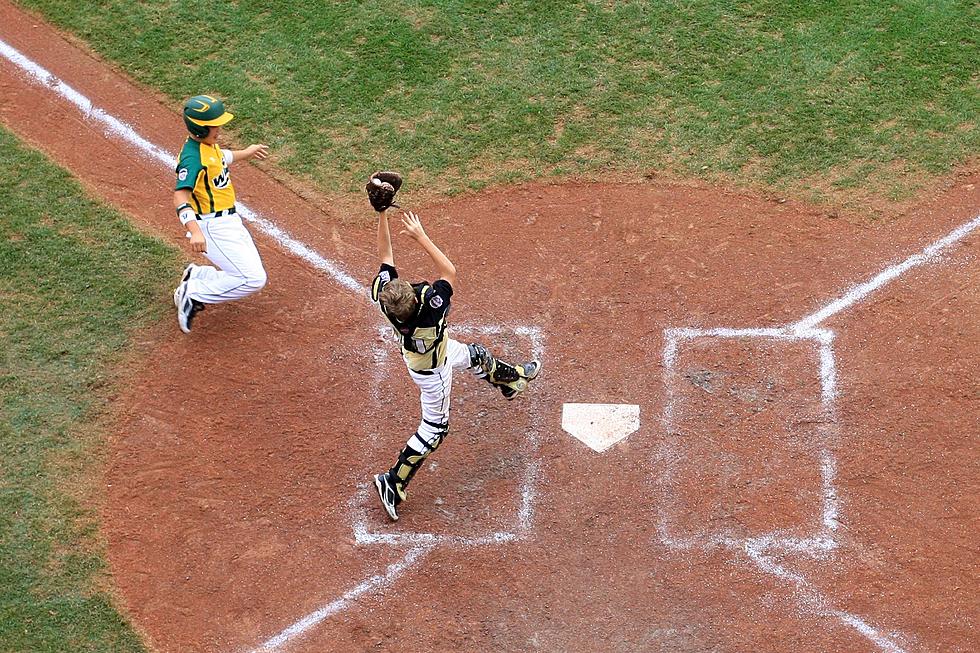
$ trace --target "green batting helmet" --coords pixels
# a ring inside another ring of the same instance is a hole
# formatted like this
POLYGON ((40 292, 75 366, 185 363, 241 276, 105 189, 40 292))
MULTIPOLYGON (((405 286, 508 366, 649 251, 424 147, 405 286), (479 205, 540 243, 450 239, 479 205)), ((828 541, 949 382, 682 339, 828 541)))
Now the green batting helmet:
POLYGON ((188 99, 183 108, 183 119, 188 130, 194 137, 203 138, 208 135, 209 127, 223 125, 233 119, 233 115, 225 110, 224 104, 220 99, 207 95, 199 95, 188 99))

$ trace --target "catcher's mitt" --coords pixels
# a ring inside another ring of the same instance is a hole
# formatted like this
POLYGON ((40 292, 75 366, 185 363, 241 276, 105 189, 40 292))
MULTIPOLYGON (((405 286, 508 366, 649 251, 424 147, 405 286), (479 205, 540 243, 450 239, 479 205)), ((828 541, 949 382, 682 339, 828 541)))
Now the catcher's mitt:
POLYGON ((375 211, 382 212, 392 206, 399 206, 393 202, 394 197, 402 184, 402 178, 398 173, 390 171, 381 171, 373 174, 367 183, 365 188, 370 202, 375 211))

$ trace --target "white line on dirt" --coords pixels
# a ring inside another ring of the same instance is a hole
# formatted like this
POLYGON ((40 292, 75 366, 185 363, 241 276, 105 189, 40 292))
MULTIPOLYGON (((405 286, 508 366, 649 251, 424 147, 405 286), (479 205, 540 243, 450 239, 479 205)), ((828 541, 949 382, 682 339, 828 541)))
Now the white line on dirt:
MULTIPOLYGON (((139 135, 132 126, 107 113, 93 104, 91 100, 0 39, 0 54, 27 73, 29 77, 39 85, 50 89, 79 109, 84 119, 101 124, 107 137, 123 140, 132 145, 152 160, 156 160, 171 169, 175 167, 176 155, 169 153, 139 135)), ((279 244, 281 248, 300 258, 331 277, 341 286, 357 295, 359 299, 368 300, 367 289, 358 282, 337 263, 324 257, 292 236, 282 228, 241 202, 235 204, 243 218, 252 222, 264 233, 279 244)))
MULTIPOLYGON (((820 453, 822 504, 821 527, 816 535, 805 538, 791 537, 779 532, 739 540, 725 535, 704 533, 696 537, 677 538, 670 534, 668 514, 662 512, 658 520, 658 529, 662 543, 669 548, 689 550, 697 546, 708 549, 720 546, 743 550, 760 569, 793 584, 798 604, 814 609, 820 614, 833 617, 861 634, 887 653, 905 653, 895 636, 888 636, 858 616, 830 606, 829 601, 801 575, 776 564, 767 553, 774 550, 806 554, 815 558, 833 551, 839 547, 834 535, 839 525, 840 502, 835 486, 836 460, 824 441, 820 453)), ((680 343, 702 338, 765 338, 781 340, 815 339, 819 344, 821 396, 827 416, 833 418, 837 378, 833 330, 815 328, 821 322, 855 305, 912 268, 934 261, 947 249, 980 226, 979 215, 899 263, 887 267, 869 280, 854 287, 819 310, 793 324, 778 328, 665 328, 663 351, 665 385, 667 389, 663 420, 666 432, 670 434, 674 416, 674 399, 670 389, 680 343)), ((667 467, 665 476, 669 477, 676 456, 666 439, 661 452, 667 467)))
MULTIPOLYGON (((821 430, 823 437, 819 438, 822 504, 818 532, 808 537, 800 538, 778 531, 753 537, 735 538, 723 533, 708 533, 680 538, 670 534, 669 517, 663 510, 658 519, 658 529, 662 543, 667 547, 686 551, 698 547, 706 551, 721 546, 733 551, 744 551, 759 569, 791 583, 797 603, 822 615, 834 617, 841 623, 854 629, 887 653, 904 653, 896 642, 858 616, 830 606, 829 600, 800 574, 789 571, 774 562, 767 554, 775 550, 784 554, 800 554, 816 559, 828 556, 839 548, 834 534, 839 526, 839 499, 835 488, 836 462, 828 446, 826 430, 821 430)), ((834 332, 809 326, 804 328, 677 328, 664 330, 664 375, 666 390, 664 417, 665 430, 668 435, 663 444, 661 454, 667 465, 664 482, 668 482, 676 456, 669 443, 674 417, 674 399, 671 380, 680 343, 700 339, 766 339, 792 342, 812 339, 818 347, 821 400, 826 416, 832 418, 834 414, 833 401, 836 395, 836 363, 833 348, 834 332)))
POLYGON ((836 460, 829 450, 825 449, 821 452, 821 474, 823 489, 823 498, 824 502, 822 520, 824 529, 832 538, 839 525, 839 499, 835 488, 836 472, 836 460))
POLYGON ((854 287, 839 298, 831 302, 821 309, 789 327, 795 332, 808 330, 830 317, 858 303, 872 293, 912 268, 935 260, 943 251, 969 234, 980 225, 980 215, 958 227, 944 237, 929 245, 920 252, 910 256, 900 263, 888 267, 868 281, 854 287))
POLYGON ((301 636, 328 617, 348 609, 353 601, 369 592, 376 592, 390 586, 404 572, 421 561, 432 549, 432 545, 419 545, 409 550, 403 559, 388 566, 385 573, 370 577, 346 592, 340 597, 295 622, 257 647, 251 650, 250 653, 272 653, 281 649, 284 645, 301 636))
MULTIPOLYGON (((359 542, 382 542, 392 544, 410 542, 415 545, 400 562, 390 565, 384 575, 372 576, 327 605, 301 619, 255 649, 256 653, 274 651, 293 638, 304 633, 331 615, 346 610, 352 601, 368 591, 382 589, 394 582, 397 577, 420 560, 438 544, 452 544, 464 546, 499 544, 526 536, 530 531, 533 518, 533 501, 536 494, 534 486, 538 473, 537 461, 531 459, 522 482, 521 501, 517 514, 517 532, 496 532, 483 537, 436 536, 424 533, 411 537, 368 534, 359 524, 355 524, 355 536, 359 542)), ((0 54, 24 71, 37 84, 51 90, 77 108, 85 120, 101 124, 107 137, 127 142, 149 158, 173 169, 177 157, 143 138, 133 127, 96 106, 91 100, 5 42, 0 39, 0 54)), ((367 289, 346 272, 339 264, 324 257, 271 221, 241 202, 236 202, 239 213, 284 249, 325 273, 362 300, 369 301, 367 289)), ((543 336, 539 328, 532 326, 503 327, 495 325, 475 327, 462 325, 456 329, 486 335, 499 334, 507 330, 530 339, 534 358, 541 358, 544 354, 543 336)), ((537 426, 528 433, 528 440, 536 449, 538 442, 537 426)), ((380 342, 371 347, 376 362, 383 354, 380 342)))
POLYGON ((893 637, 886 636, 880 628, 876 628, 858 616, 833 607, 821 593, 817 590, 800 574, 791 571, 774 562, 763 547, 755 547, 748 540, 742 550, 755 562, 759 568, 795 586, 798 599, 803 606, 810 608, 815 614, 835 617, 842 623, 854 629, 886 653, 906 653, 906 649, 893 637))

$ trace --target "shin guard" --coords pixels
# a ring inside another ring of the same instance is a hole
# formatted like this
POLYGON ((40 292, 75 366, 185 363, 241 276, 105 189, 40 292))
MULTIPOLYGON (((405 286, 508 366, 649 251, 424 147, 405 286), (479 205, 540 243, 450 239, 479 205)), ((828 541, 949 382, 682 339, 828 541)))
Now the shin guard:
POLYGON ((389 476, 395 487, 399 503, 407 498, 407 485, 424 463, 429 454, 437 449, 448 431, 448 425, 445 425, 435 432, 429 441, 424 440, 418 432, 413 435, 400 453, 397 462, 389 471, 389 476))
POLYGON ((541 365, 536 361, 514 365, 494 357, 489 350, 479 344, 469 344, 471 369, 476 376, 483 378, 492 385, 500 388, 505 397, 509 399, 526 389, 529 381, 535 377, 541 365))

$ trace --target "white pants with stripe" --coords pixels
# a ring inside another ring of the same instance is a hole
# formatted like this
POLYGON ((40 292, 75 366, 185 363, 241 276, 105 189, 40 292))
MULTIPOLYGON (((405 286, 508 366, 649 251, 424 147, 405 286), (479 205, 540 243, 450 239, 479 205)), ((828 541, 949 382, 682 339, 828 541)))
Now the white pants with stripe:
POLYGON ((408 445, 419 452, 427 452, 434 448, 429 445, 443 434, 448 426, 450 409, 453 370, 459 368, 470 368, 470 358, 468 346, 447 337, 447 351, 446 362, 440 367, 421 373, 409 369, 410 376, 419 388, 422 413, 422 417, 417 434, 409 438, 408 445), (417 438, 422 438, 425 442, 419 442, 417 438))
POLYGON ((206 256, 215 266, 195 266, 188 282, 188 296, 192 299, 208 304, 224 302, 242 298, 259 291, 266 285, 267 277, 261 259, 250 234, 237 214, 200 220, 198 224, 206 240, 206 256))

